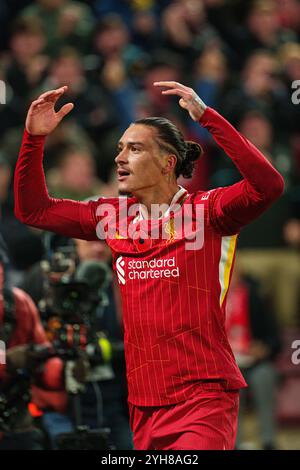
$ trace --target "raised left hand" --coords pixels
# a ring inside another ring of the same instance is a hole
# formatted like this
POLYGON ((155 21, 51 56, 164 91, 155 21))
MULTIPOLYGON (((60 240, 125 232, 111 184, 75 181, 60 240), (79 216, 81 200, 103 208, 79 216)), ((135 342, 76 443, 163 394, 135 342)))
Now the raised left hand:
POLYGON ((176 95, 180 97, 179 104, 180 106, 188 111, 191 117, 194 121, 198 121, 204 113, 207 106, 205 104, 192 88, 183 85, 177 82, 171 81, 161 81, 159 82, 154 82, 154 86, 167 87, 168 89, 162 91, 162 94, 169 95, 176 95))

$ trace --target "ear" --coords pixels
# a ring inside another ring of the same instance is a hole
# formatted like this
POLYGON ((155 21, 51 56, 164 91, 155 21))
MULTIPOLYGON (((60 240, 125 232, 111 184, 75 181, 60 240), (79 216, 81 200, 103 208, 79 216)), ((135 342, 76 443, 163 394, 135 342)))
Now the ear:
POLYGON ((164 166, 162 170, 163 174, 167 174, 172 172, 175 168, 177 162, 177 158, 176 155, 172 154, 170 154, 165 157, 165 159, 164 166))

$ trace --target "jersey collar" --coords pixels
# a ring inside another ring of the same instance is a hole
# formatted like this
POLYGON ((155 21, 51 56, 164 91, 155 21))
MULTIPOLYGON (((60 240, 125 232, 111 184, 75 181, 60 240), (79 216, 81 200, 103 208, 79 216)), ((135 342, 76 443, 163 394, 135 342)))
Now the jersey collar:
MULTIPOLYGON (((168 208, 165 212, 159 219, 166 217, 167 217, 175 204, 179 204, 181 205, 185 199, 188 193, 188 191, 183 187, 179 185, 179 189, 175 194, 168 208)), ((140 205, 138 214, 134 220, 134 222, 139 222, 142 220, 146 220, 147 218, 142 206, 140 205)))

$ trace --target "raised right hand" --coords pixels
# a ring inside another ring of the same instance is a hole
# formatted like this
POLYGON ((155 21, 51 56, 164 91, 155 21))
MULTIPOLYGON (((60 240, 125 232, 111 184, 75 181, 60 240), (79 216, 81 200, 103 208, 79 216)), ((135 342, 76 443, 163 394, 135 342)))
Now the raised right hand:
POLYGON ((67 85, 58 89, 49 91, 43 94, 36 100, 32 102, 28 112, 25 125, 28 132, 32 135, 47 135, 53 131, 64 117, 72 110, 74 106, 73 103, 66 103, 57 113, 54 108, 55 104, 62 94, 67 90, 67 85))
POLYGON ((193 89, 174 81, 161 81, 157 82, 154 82, 154 86, 165 87, 169 89, 163 90, 161 94, 168 95, 176 95, 180 97, 179 104, 180 106, 188 111, 191 117, 195 121, 199 121, 205 111, 207 107, 205 104, 193 89))

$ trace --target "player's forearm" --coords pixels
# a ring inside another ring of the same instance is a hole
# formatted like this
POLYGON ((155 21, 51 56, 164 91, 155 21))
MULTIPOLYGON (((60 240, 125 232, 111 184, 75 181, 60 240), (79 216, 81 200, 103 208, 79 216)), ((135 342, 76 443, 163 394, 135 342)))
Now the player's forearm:
POLYGON ((45 138, 40 136, 32 136, 25 131, 15 172, 14 184, 15 206, 15 216, 22 222, 34 227, 59 233, 66 236, 85 239, 88 237, 83 228, 85 218, 89 219, 90 215, 87 203, 65 199, 58 199, 50 197, 47 190, 42 161, 43 157, 44 142, 45 138))
POLYGON ((263 200, 270 202, 276 199, 283 193, 284 183, 282 176, 278 172, 256 147, 253 145, 234 128, 229 122, 213 109, 207 108, 199 121, 212 135, 217 144, 221 147, 231 159, 252 190, 263 200))
POLYGON ((46 185, 42 162, 43 156, 45 137, 41 136, 32 136, 25 129, 19 155, 15 170, 14 185, 15 207, 15 214, 18 219, 25 223, 34 222, 34 218, 40 214, 40 212, 50 206, 51 202, 46 185))

